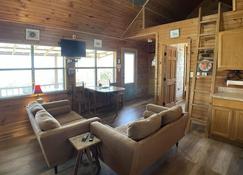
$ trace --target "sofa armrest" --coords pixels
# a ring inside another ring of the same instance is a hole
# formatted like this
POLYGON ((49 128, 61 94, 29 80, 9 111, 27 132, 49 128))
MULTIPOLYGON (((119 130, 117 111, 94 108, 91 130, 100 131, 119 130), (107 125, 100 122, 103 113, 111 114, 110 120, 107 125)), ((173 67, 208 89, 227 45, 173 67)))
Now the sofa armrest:
POLYGON ((155 113, 160 113, 162 111, 169 109, 169 108, 163 106, 152 104, 147 104, 146 106, 146 110, 149 111, 151 111, 155 113))
POLYGON ((102 141, 100 148, 101 148, 101 157, 106 164, 119 174, 125 174, 129 175, 134 165, 135 162, 136 164, 135 156, 137 149, 136 149, 138 144, 137 142, 118 132, 115 129, 101 123, 97 122, 93 122, 91 125, 91 132, 96 136, 102 141))
POLYGON ((60 164, 70 159, 73 155, 73 150, 74 150, 71 144, 69 143, 68 138, 70 138, 90 131, 90 123, 94 122, 95 121, 100 121, 99 117, 94 117, 94 118, 83 120, 77 122, 62 126, 62 127, 47 131, 43 132, 40 132, 37 138, 39 142, 46 161, 49 167, 52 167, 60 164))

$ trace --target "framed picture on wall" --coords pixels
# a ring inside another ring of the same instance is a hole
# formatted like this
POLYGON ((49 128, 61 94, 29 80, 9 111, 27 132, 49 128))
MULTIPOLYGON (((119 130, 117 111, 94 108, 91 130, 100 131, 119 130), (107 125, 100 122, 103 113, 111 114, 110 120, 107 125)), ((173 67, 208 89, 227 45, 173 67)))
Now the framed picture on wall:
POLYGON ((172 29, 174 30, 170 30, 170 38, 178 38, 180 35, 180 30, 178 29, 172 29))
POLYGON ((40 39, 40 30, 34 29, 26 29, 26 40, 32 40, 39 41, 40 39))

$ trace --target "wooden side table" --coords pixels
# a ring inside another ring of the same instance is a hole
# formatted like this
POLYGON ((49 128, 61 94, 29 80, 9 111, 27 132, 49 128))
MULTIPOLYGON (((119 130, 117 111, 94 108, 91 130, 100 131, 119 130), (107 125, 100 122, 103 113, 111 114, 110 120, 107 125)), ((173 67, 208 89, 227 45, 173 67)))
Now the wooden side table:
POLYGON ((100 168, 99 155, 99 143, 101 143, 101 140, 98 138, 94 136, 93 139, 93 141, 89 141, 90 135, 90 133, 85 133, 71 138, 69 138, 69 140, 70 142, 77 151, 77 155, 75 167, 74 171, 74 175, 77 175, 80 162, 80 161, 82 158, 83 154, 86 154, 89 160, 92 161, 92 156, 95 160, 95 162, 98 168, 97 174, 98 173, 99 173, 101 166, 100 168), (86 141, 82 141, 82 138, 87 135, 88 134, 89 134, 89 136, 86 141))

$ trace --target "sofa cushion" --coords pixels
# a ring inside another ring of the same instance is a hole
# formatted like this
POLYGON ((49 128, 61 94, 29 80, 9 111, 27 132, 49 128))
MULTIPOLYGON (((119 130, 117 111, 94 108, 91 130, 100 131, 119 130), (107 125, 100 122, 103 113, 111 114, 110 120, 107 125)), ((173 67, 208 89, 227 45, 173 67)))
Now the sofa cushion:
POLYGON ((69 105, 64 105, 62 106, 54 107, 46 109, 51 115, 55 116, 71 112, 71 106, 69 105))
POLYGON ((176 106, 172 107, 165 111, 163 111, 160 113, 158 114, 161 115, 161 125, 164 126, 175 121, 181 117, 182 117, 182 107, 180 106, 176 106))
POLYGON ((42 131, 46 131, 48 130, 57 128, 61 126, 58 121, 45 110, 41 110, 37 112, 35 118, 37 124, 42 131))
POLYGON ((121 125, 123 126, 116 127, 115 130, 120 133, 126 136, 128 136, 128 125, 121 125))
POLYGON ((76 122, 78 120, 85 120, 85 118, 84 118, 75 112, 73 111, 70 112, 65 114, 59 115, 55 117, 58 122, 62 125, 69 124, 73 122, 76 122))
POLYGON ((43 106, 45 109, 54 108, 58 107, 63 106, 69 105, 70 107, 70 101, 68 100, 60 100, 58 101, 49 102, 44 104, 43 105, 43 106))
POLYGON ((159 113, 170 108, 158 105, 153 104, 149 104, 146 106, 146 110, 149 111, 151 111, 155 113, 159 113))
POLYGON ((153 115, 146 119, 139 120, 132 123, 128 125, 128 131, 127 129, 128 134, 129 135, 127 136, 136 141, 138 141, 147 137, 148 136, 149 136, 158 130, 161 126, 161 117, 158 116, 158 114, 153 114, 153 115))
POLYGON ((41 104, 35 101, 28 104, 29 111, 33 114, 34 117, 38 111, 43 110, 44 110, 44 109, 41 104))

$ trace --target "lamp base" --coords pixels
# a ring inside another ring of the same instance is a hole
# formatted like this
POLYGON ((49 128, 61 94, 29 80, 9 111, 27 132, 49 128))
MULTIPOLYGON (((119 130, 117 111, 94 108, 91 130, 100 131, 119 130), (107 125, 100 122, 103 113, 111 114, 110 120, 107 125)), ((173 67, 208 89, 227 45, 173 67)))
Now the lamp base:
POLYGON ((44 101, 43 98, 39 97, 40 98, 36 99, 37 102, 41 104, 43 104, 44 101))

